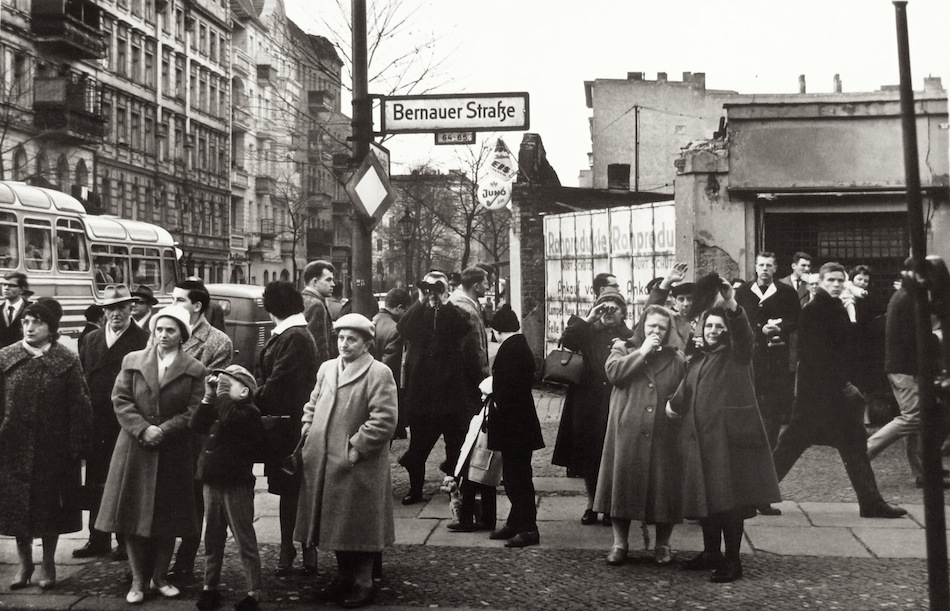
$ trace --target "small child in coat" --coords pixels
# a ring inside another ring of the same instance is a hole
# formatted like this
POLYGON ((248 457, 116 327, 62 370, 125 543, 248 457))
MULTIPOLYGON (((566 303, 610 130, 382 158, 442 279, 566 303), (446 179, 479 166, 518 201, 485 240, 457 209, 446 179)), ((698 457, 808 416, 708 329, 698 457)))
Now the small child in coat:
POLYGON ((206 524, 205 531, 205 564, 204 587, 196 604, 198 609, 214 609, 221 604, 221 596, 218 590, 228 527, 232 533, 239 549, 249 593, 234 606, 239 611, 258 611, 261 586, 261 564, 253 522, 255 477, 252 472, 254 461, 263 445, 263 431, 260 412, 251 401, 258 387, 255 379, 247 369, 239 365, 232 365, 224 369, 215 369, 205 382, 205 395, 191 419, 190 427, 198 433, 208 435, 197 464, 196 479, 203 483, 206 524))

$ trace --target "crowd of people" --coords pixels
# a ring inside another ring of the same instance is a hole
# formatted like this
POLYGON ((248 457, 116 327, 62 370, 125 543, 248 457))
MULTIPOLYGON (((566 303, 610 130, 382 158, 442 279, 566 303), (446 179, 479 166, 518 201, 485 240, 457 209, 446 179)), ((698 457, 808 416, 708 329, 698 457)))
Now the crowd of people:
POLYGON ((912 476, 922 486, 918 437, 920 422, 911 295, 897 282, 885 316, 878 318, 868 304, 869 267, 860 265, 849 271, 836 262, 825 263, 812 275, 810 255, 795 252, 789 276, 777 279, 777 257, 771 252, 760 252, 755 259, 755 279, 747 282, 711 275, 686 283, 687 265, 679 262, 666 275, 651 282, 644 310, 631 330, 626 323, 628 303, 612 273, 601 273, 592 282, 596 300, 586 316, 572 315, 560 339, 565 347, 582 354, 585 370, 580 383, 569 386, 552 461, 585 480, 588 502, 581 523, 611 525, 614 541, 605 561, 612 566, 627 560, 630 521, 655 525, 655 563, 670 564, 673 526, 687 518, 700 521, 705 551, 681 564, 685 570, 709 570, 712 582, 731 582, 743 576, 739 555, 745 519, 758 515, 781 515, 779 484, 809 445, 836 447, 857 496, 861 518, 900 518, 907 511, 883 500, 870 463, 887 446, 903 437, 912 476), (865 396, 886 373, 901 412, 868 439, 865 425, 867 402, 865 396), (873 327, 886 318, 883 345, 875 344, 873 327), (874 367, 876 352, 882 353, 881 366, 874 367))

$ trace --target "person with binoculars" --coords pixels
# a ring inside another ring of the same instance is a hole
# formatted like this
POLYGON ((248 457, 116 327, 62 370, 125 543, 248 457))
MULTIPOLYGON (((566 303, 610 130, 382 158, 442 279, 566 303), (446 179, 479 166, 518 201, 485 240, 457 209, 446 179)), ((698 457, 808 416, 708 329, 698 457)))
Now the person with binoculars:
POLYGON ((462 350, 463 341, 471 326, 458 307, 449 301, 449 282, 445 273, 435 270, 428 273, 417 285, 420 291, 420 300, 412 305, 397 325, 398 332, 408 344, 405 367, 406 385, 406 400, 403 411, 404 419, 411 432, 409 448, 398 461, 408 471, 410 482, 409 493, 402 499, 403 505, 421 502, 425 475, 425 464, 429 454, 441 435, 445 439, 445 461, 441 463, 441 470, 447 475, 451 474, 458 458, 470 418, 466 402, 459 400, 458 391, 466 383, 462 350))

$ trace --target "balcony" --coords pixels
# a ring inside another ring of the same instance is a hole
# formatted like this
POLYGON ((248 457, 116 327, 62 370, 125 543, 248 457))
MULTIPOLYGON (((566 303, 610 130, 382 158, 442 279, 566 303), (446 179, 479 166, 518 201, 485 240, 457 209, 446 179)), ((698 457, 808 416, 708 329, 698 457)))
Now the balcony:
POLYGON ((321 210, 327 210, 331 208, 331 197, 329 194, 320 192, 306 194, 305 201, 307 208, 315 212, 321 210))
POLYGON ((105 118, 101 115, 100 104, 100 91, 96 82, 76 74, 67 76, 47 77, 35 77, 34 82, 34 126, 58 137, 62 137, 80 142, 101 140, 105 133, 105 118))
POLYGON ((256 70, 255 66, 249 55, 241 49, 235 47, 233 49, 232 62, 232 70, 246 77, 249 77, 255 74, 256 70))
POLYGON ((270 176, 257 176, 255 179, 255 189, 257 194, 273 194, 276 189, 276 179, 270 176))
POLYGON ((333 242, 333 231, 328 229, 308 229, 306 236, 306 251, 308 260, 323 259, 329 260, 331 257, 333 242))
POLYGON ((243 191, 249 187, 249 178, 248 174, 244 168, 237 166, 232 166, 231 181, 232 190, 240 192, 243 194, 243 191))
POLYGON ((251 113, 244 109, 237 106, 232 106, 232 127, 231 129, 232 133, 237 132, 247 132, 253 130, 252 123, 253 119, 251 113))
POLYGON ((32 16, 31 27, 37 42, 49 51, 56 52, 74 59, 100 59, 106 56, 106 42, 101 26, 101 9, 91 0, 33 0, 31 12, 32 16))
POLYGON ((276 66, 270 63, 258 63, 256 67, 258 84, 263 84, 272 83, 276 80, 278 75, 276 66))
POLYGON ((246 236, 242 234, 230 234, 230 248, 233 250, 242 250, 246 248, 247 243, 246 236))
POLYGON ((311 113, 316 114, 328 112, 332 112, 333 108, 333 99, 330 93, 324 90, 310 90, 308 93, 308 108, 311 113))

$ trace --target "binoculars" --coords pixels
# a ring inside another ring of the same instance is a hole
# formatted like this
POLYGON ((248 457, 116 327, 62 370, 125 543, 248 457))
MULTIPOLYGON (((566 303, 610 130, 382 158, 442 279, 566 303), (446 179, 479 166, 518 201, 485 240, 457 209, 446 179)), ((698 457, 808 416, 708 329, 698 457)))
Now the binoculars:
POLYGON ((440 295, 444 292, 446 288, 444 284, 440 282, 435 282, 419 281, 416 285, 417 288, 425 294, 431 294, 440 295))

